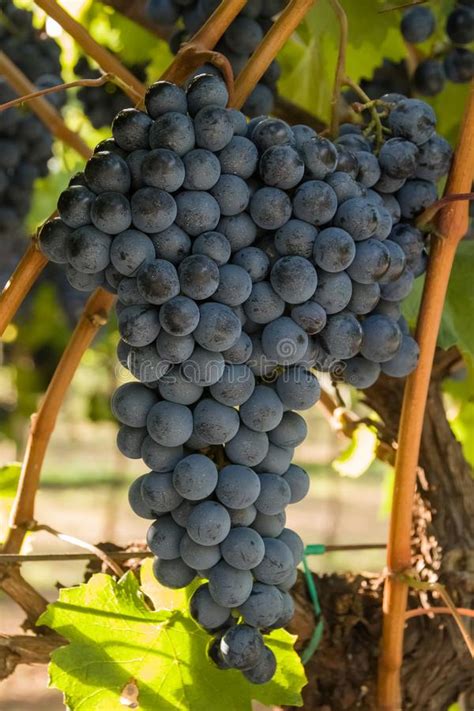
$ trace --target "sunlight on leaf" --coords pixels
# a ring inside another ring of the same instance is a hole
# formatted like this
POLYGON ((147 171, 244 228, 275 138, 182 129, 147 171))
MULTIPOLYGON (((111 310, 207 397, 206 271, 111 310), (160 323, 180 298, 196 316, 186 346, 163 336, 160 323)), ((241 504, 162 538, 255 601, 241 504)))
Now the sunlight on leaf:
POLYGON ((265 639, 277 657, 278 667, 274 679, 263 686, 253 686, 237 671, 219 671, 207 658, 206 651, 210 637, 182 610, 149 610, 135 574, 129 572, 118 582, 104 574, 93 575, 86 585, 61 589, 58 602, 50 604, 38 621, 38 625, 47 625, 67 639, 69 644, 55 651, 49 668, 51 685, 63 691, 66 705, 73 711, 109 711, 120 708, 124 690, 133 682, 141 711, 250 711, 252 698, 268 705, 302 705, 301 688, 306 682, 303 666, 293 647, 296 638, 283 630, 277 630, 265 639))
POLYGON ((333 468, 341 475, 353 478, 357 478, 366 472, 376 457, 377 436, 374 430, 364 425, 360 425, 354 432, 351 442, 348 447, 333 463, 333 468))

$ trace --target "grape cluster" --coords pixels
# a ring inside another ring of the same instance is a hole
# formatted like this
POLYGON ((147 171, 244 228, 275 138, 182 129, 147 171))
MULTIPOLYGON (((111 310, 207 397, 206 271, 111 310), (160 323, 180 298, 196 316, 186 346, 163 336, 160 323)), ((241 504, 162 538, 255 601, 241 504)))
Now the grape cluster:
MULTIPOLYGON (((18 235, 22 233, 23 222, 30 209, 34 180, 47 174, 47 163, 52 154, 52 138, 46 127, 29 110, 13 108, 0 113, 0 237, 5 260, 10 249, 9 244, 18 241, 18 235)), ((33 27, 31 13, 18 8, 9 0, 1 0, 0 5, 3 20, 0 26, 0 44, 3 52, 41 89, 61 83, 59 55, 61 50, 55 41, 33 27)), ((9 86, 4 77, 0 76, 0 104, 16 98, 16 94, 9 86)), ((50 99, 59 109, 64 101, 64 94, 50 94, 50 99)))
MULTIPOLYGON (((421 61, 416 68, 412 79, 415 90, 424 95, 433 96, 441 92, 446 80, 456 83, 467 83, 474 77, 474 54, 467 45, 474 41, 474 5, 472 0, 457 0, 455 6, 449 13, 446 19, 445 30, 448 44, 446 48, 421 61)), ((405 11, 401 21, 401 31, 404 38, 409 44, 418 44, 424 42, 433 36, 436 29, 436 19, 431 9, 425 5, 418 5, 405 11)))
MULTIPOLYGON (((130 106, 130 100, 116 84, 110 82, 102 86, 78 88, 77 96, 83 107, 84 112, 88 117, 94 128, 99 129, 110 125, 117 113, 130 106)), ((101 72, 93 67, 87 56, 83 55, 79 58, 74 66, 74 74, 81 79, 96 79, 101 76, 101 72)), ((140 82, 146 80, 146 63, 129 66, 122 62, 140 82)))
MULTIPOLYGON (((249 0, 237 17, 231 24, 216 47, 229 61, 236 77, 240 72, 272 24, 274 17, 284 9, 288 0, 249 0)), ((151 21, 161 25, 184 24, 183 28, 177 30, 170 40, 170 48, 175 54, 183 42, 191 37, 200 28, 219 5, 220 0, 148 0, 146 8, 147 14, 151 21)), ((281 73, 279 63, 274 60, 248 98, 243 108, 244 113, 248 116, 253 117, 271 113, 277 91, 276 85, 281 73)), ((217 70, 207 64, 197 72, 200 73, 204 70, 217 74, 217 70)))
POLYGON ((285 507, 304 498, 310 484, 307 472, 292 463, 294 451, 308 431, 300 412, 313 407, 321 392, 315 369, 363 389, 373 384, 381 372, 403 378, 417 365, 418 347, 400 314, 400 304, 425 268, 426 256, 423 234, 412 224, 415 217, 438 198, 435 182, 448 172, 451 147, 435 132, 435 114, 426 103, 396 95, 382 97, 391 110, 384 120, 391 135, 376 156, 371 138, 353 125, 343 125, 334 144, 305 125, 292 126, 271 117, 248 121, 241 112, 227 108, 228 92, 222 80, 204 73, 193 80, 186 91, 163 80, 148 88, 145 112, 127 108, 114 118, 112 133, 58 199, 58 217, 46 223, 40 235, 41 250, 54 262, 65 264, 69 282, 83 291, 102 285, 118 295, 119 360, 136 379, 117 388, 111 407, 120 424, 117 446, 126 457, 141 459, 149 470, 132 484, 129 496, 132 510, 153 522, 147 535, 157 579, 166 587, 183 588, 197 576, 205 580, 192 597, 191 610, 196 621, 214 635, 209 654, 220 667, 240 669, 254 683, 265 683, 275 671, 275 659, 261 632, 285 625, 293 614, 290 592, 304 550, 299 536, 285 527, 285 507))

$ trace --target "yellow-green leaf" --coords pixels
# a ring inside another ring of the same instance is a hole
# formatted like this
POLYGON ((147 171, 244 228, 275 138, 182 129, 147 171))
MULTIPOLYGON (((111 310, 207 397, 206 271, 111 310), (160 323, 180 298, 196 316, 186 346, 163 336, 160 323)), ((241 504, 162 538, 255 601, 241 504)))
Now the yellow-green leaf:
POLYGON ((282 629, 267 636, 267 642, 277 656, 278 669, 273 681, 261 686, 253 686, 237 671, 219 671, 208 659, 206 653, 209 636, 195 624, 186 611, 149 610, 135 574, 129 572, 118 582, 104 574, 94 575, 87 584, 61 590, 58 602, 50 604, 37 623, 51 627, 68 640, 69 644, 54 651, 49 669, 51 685, 63 691, 66 705, 73 711, 119 711, 127 700, 132 697, 142 711, 250 711, 252 698, 268 705, 301 705, 301 689, 306 680, 301 662, 293 647, 295 638, 282 629))

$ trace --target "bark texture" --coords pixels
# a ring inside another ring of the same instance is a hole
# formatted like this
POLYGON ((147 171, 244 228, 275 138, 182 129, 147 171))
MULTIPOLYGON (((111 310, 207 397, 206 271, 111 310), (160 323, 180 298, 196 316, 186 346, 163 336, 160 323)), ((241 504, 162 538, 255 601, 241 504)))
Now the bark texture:
MULTIPOLYGON (((422 579, 443 583, 458 607, 472 608, 474 601, 474 481, 471 470, 447 421, 441 394, 441 380, 452 365, 453 354, 440 353, 437 358, 427 406, 419 464, 418 489, 414 507, 413 566, 422 579)), ((325 623, 325 631, 319 649, 307 666, 309 683, 304 692, 304 708, 308 711, 348 711, 352 709, 376 711, 375 690, 379 644, 381 631, 383 580, 377 576, 345 575, 315 576, 325 623)), ((403 711, 443 711, 460 698, 466 711, 474 710, 474 680, 472 660, 455 623, 448 616, 424 617, 407 620, 403 673, 403 711)), ((383 423, 382 442, 390 446, 395 442, 404 384, 385 376, 366 393, 366 403, 380 415, 383 423)), ((311 605, 302 576, 294 592, 298 609, 291 629, 300 636, 299 647, 304 648, 314 628, 311 605)), ((439 605, 440 601, 428 593, 411 592, 410 607, 419 607, 421 603, 439 605)), ((473 619, 463 619, 473 635, 473 619)))

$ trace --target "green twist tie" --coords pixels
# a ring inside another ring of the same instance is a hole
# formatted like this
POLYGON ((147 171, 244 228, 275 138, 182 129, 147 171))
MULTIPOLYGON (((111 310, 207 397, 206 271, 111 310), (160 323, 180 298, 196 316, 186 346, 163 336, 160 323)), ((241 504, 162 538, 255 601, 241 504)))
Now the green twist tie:
POLYGON ((302 653, 301 657, 303 664, 307 664, 313 656, 317 650, 321 641, 324 627, 324 622, 321 616, 321 609, 317 589, 315 585, 314 580, 308 565, 307 558, 308 555, 323 555, 326 551, 326 547, 322 544, 313 544, 305 547, 303 558, 304 573, 309 595, 313 605, 315 616, 318 621, 312 636, 308 644, 302 653))

